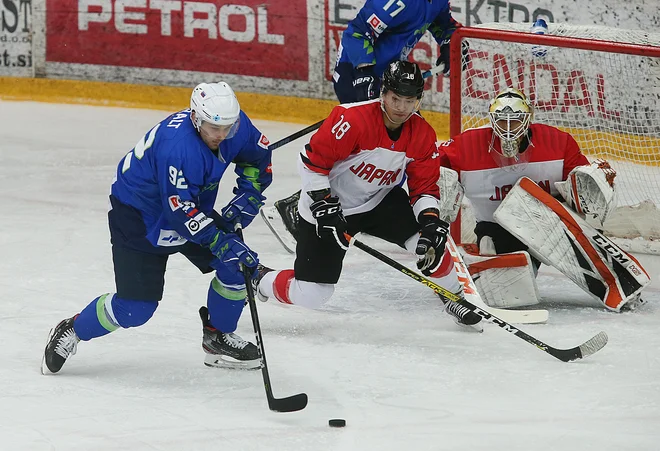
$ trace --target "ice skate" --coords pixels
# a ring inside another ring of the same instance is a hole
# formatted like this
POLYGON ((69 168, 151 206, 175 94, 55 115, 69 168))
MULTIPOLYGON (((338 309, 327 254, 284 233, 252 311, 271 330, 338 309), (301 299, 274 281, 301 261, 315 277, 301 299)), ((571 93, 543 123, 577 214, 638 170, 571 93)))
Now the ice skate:
POLYGON ((204 364, 210 367, 241 369, 257 369, 261 367, 261 359, 257 346, 250 342, 243 339, 238 335, 234 333, 224 333, 214 328, 209 321, 208 309, 203 306, 199 311, 203 326, 203 333, 202 348, 206 354, 204 364))
POLYGON ((259 288, 259 284, 264 275, 270 272, 274 271, 274 270, 263 265, 260 262, 257 267, 257 273, 256 277, 252 279, 252 284, 253 292, 257 299, 263 302, 267 302, 269 298, 260 292, 259 288))
POLYGON ((41 370, 42 374, 54 374, 60 371, 67 359, 77 351, 77 345, 81 340, 76 334, 73 325, 75 317, 61 321, 55 328, 51 329, 44 352, 41 370))
POLYGON ((300 197, 301 191, 299 191, 286 198, 275 202, 274 206, 277 209, 288 232, 295 238, 297 237, 298 227, 298 204, 300 197))
POLYGON ((461 294, 461 300, 456 302, 450 301, 446 301, 445 299, 441 298, 445 308, 445 311, 449 313, 453 318, 456 324, 469 330, 472 330, 480 333, 483 332, 482 317, 472 311, 462 303, 465 301, 461 294))

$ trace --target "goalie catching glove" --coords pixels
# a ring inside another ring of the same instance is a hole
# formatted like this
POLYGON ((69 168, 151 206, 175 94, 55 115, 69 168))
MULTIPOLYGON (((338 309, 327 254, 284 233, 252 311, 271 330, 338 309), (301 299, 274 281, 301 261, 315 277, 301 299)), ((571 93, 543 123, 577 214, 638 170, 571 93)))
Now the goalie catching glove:
POLYGON ((568 205, 577 213, 584 216, 587 222, 593 227, 601 228, 607 218, 616 206, 616 195, 614 181, 617 173, 606 160, 597 159, 587 166, 578 166, 569 173, 566 181, 560 182, 555 182, 555 186, 568 205))
POLYGON ((429 276, 438 269, 442 261, 449 231, 449 224, 439 218, 439 211, 434 208, 429 208, 420 212, 418 219, 420 226, 420 234, 415 251, 419 259, 417 263, 417 266, 425 276, 429 276))
POLYGON ((338 197, 331 195, 330 188, 306 193, 314 200, 310 207, 311 212, 316 221, 316 232, 318 237, 322 239, 328 239, 334 242, 343 250, 348 250, 349 243, 345 236, 347 229, 347 224, 343 215, 343 211, 338 197))

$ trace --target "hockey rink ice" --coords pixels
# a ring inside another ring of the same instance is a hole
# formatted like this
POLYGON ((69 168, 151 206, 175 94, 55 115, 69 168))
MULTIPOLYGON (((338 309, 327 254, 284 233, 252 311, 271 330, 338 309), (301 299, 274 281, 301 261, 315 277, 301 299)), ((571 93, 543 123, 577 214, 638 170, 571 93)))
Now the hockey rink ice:
MULTIPOLYGON (((538 281, 544 307, 551 313, 547 324, 523 325, 520 329, 557 348, 575 347, 603 329, 609 336, 609 345, 586 360, 566 364, 489 323, 482 334, 466 332, 454 324, 433 292, 356 248, 350 250, 335 295, 322 310, 314 311, 269 302, 258 306, 274 394, 280 398, 305 391, 309 397, 307 409, 293 414, 269 412, 260 371, 234 371, 204 367, 198 308, 204 304, 211 275, 202 275, 181 256, 170 257, 164 298, 151 321, 138 329, 122 330, 90 342, 83 342, 58 375, 41 376, 40 363, 48 332, 62 319, 74 315, 100 294, 115 291, 106 215, 109 187, 118 162, 153 125, 169 114, 163 111, 0 101, 0 451, 140 451, 295 451, 497 451, 660 451, 660 257, 641 256, 640 260, 654 280, 643 296, 649 302, 634 313, 611 314, 556 271, 543 266, 538 281), (340 430, 327 427, 330 418, 345 418, 348 426, 340 430)), ((269 204, 300 189, 295 162, 306 137, 274 151, 274 184, 265 192, 269 204)), ((264 264, 277 268, 292 268, 293 257, 285 252, 259 217, 246 231, 246 240, 264 264)), ((305 126, 255 120, 272 143, 305 126)), ((364 241, 411 267, 415 259, 393 246, 371 238, 364 241)), ((231 197, 235 174, 227 171, 216 206, 220 209, 231 197)), ((255 340, 247 306, 237 332, 246 339, 255 340)))

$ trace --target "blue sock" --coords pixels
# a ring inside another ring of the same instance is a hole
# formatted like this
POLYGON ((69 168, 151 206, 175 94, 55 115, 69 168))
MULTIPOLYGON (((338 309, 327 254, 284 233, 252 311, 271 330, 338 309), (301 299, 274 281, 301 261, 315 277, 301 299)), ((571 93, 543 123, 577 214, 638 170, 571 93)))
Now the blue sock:
POLYGON ((74 329, 79 338, 84 341, 105 335, 119 328, 137 327, 147 322, 152 316, 158 305, 158 301, 147 301, 127 300, 119 297, 115 294, 108 293, 94 299, 74 320, 74 329))
POLYGON ((226 333, 230 333, 235 331, 245 303, 246 295, 245 285, 236 285, 224 284, 215 277, 211 281, 208 293, 207 302, 211 324, 220 331, 226 333))

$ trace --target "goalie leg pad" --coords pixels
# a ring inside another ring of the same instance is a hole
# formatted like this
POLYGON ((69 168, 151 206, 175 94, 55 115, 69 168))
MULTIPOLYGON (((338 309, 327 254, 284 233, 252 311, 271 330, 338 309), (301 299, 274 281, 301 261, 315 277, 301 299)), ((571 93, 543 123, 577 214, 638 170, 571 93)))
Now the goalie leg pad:
POLYGON ((523 177, 517 183, 494 213, 495 220, 529 247, 529 253, 544 263, 555 267, 593 297, 599 300, 610 310, 617 311, 630 300, 635 299, 650 282, 649 276, 636 259, 622 250, 585 221, 573 214, 558 201, 527 177, 523 177))
POLYGON ((535 277, 535 269, 530 256, 527 252, 523 251, 497 255, 481 255, 477 252, 475 246, 465 246, 463 254, 464 260, 468 267, 469 272, 483 300, 488 306, 500 308, 511 308, 534 305, 538 304, 540 299, 535 277))

